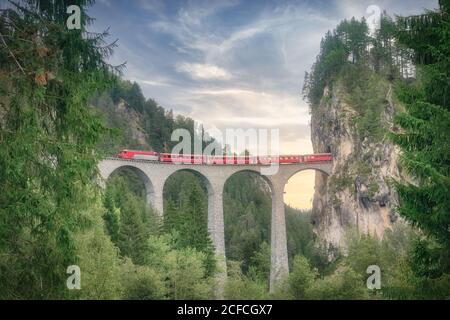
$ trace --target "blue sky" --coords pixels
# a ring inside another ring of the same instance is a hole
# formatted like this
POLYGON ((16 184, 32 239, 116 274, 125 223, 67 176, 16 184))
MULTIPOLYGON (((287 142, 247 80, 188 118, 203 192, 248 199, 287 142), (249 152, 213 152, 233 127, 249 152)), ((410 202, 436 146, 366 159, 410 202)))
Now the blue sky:
POLYGON ((153 98, 164 107, 202 122, 206 127, 227 128, 279 128, 281 139, 280 149, 282 153, 307 153, 311 151, 308 105, 301 98, 304 73, 309 70, 318 52, 321 38, 326 31, 332 29, 344 18, 371 16, 365 11, 371 5, 376 5, 391 14, 406 15, 420 13, 423 9, 437 7, 437 0, 381 0, 360 1, 340 0, 318 1, 260 1, 252 0, 204 1, 140 0, 119 1, 115 0, 98 0, 88 13, 97 19, 91 28, 97 31, 110 27, 110 40, 119 39, 119 45, 110 61, 114 64, 127 62, 124 77, 140 84, 146 97, 153 98))

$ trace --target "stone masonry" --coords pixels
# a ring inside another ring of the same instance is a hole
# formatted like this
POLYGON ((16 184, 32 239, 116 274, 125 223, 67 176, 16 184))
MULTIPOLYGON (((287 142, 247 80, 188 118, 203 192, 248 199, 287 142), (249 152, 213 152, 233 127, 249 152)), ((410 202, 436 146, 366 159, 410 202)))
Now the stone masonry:
POLYGON ((149 204, 161 214, 163 213, 163 190, 166 180, 177 171, 186 170, 193 172, 200 176, 208 191, 208 228, 215 250, 222 276, 220 282, 225 279, 226 275, 223 204, 223 191, 226 182, 233 174, 244 171, 257 172, 270 186, 272 196, 271 247, 270 291, 273 291, 277 284, 288 272, 288 261, 284 204, 283 195, 285 185, 289 179, 299 171, 311 169, 320 171, 329 175, 332 168, 332 162, 317 163, 280 164, 277 173, 270 175, 262 175, 260 171, 268 165, 216 165, 182 164, 162 163, 154 161, 138 160, 128 160, 116 158, 107 158, 99 163, 99 172, 102 179, 101 183, 104 184, 110 175, 116 170, 122 167, 132 167, 138 173, 145 185, 149 204))

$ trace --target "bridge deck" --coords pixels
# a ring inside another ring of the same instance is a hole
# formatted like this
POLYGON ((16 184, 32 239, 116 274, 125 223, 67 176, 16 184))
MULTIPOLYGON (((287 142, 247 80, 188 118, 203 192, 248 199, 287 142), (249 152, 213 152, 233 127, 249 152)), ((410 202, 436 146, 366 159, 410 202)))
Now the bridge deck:
POLYGON ((256 163, 234 163, 214 164, 206 163, 184 162, 177 162, 175 161, 171 162, 167 162, 155 160, 139 159, 129 159, 117 157, 108 157, 103 160, 108 160, 123 161, 139 163, 150 163, 154 164, 173 165, 192 165, 215 166, 252 166, 256 167, 267 166, 269 167, 273 164, 284 165, 282 166, 288 165, 309 164, 313 164, 332 163, 332 160, 328 161, 314 161, 287 163, 256 163))

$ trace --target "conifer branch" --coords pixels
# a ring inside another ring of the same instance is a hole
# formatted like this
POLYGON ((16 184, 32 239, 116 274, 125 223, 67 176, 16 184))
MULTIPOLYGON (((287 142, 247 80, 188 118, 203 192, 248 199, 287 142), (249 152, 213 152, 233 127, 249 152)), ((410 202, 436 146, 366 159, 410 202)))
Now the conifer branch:
POLYGON ((3 35, 0 32, 0 37, 3 44, 9 52, 11 57, 14 59, 17 65, 23 74, 25 74, 25 72, 23 68, 11 50, 8 46, 5 40, 4 39, 3 35))

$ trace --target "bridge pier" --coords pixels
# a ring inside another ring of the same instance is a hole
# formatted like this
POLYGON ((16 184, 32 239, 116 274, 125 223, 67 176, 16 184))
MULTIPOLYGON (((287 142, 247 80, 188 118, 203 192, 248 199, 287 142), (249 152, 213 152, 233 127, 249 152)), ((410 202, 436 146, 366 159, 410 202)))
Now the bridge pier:
POLYGON ((217 284, 215 292, 216 299, 223 299, 223 291, 227 275, 227 270, 225 252, 224 224, 223 207, 223 184, 219 184, 218 186, 210 187, 212 189, 208 191, 208 228, 213 245, 215 249, 217 272, 216 278, 217 284))
POLYGON ((284 182, 280 179, 271 179, 272 183, 272 205, 271 228, 271 257, 270 280, 270 292, 274 292, 277 286, 289 273, 288 262, 286 228, 285 217, 285 208, 283 196, 284 192, 284 182))
POLYGON ((164 201, 163 196, 163 190, 164 182, 160 182, 160 183, 154 185, 154 189, 155 191, 153 196, 150 202, 150 204, 157 214, 161 217, 163 216, 163 205, 164 201))
POLYGON ((212 241, 216 249, 217 255, 221 256, 225 256, 224 229, 223 204, 223 199, 222 190, 215 190, 209 193, 208 202, 208 229, 210 233, 212 241))

